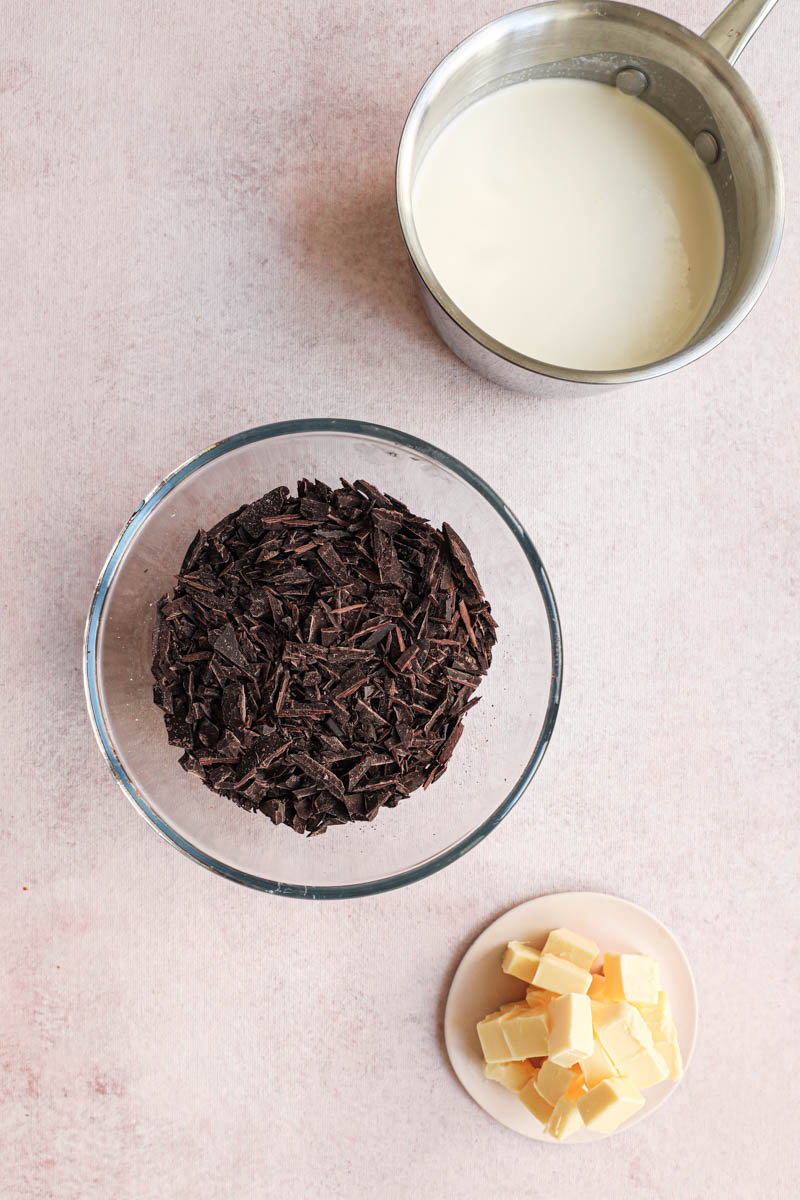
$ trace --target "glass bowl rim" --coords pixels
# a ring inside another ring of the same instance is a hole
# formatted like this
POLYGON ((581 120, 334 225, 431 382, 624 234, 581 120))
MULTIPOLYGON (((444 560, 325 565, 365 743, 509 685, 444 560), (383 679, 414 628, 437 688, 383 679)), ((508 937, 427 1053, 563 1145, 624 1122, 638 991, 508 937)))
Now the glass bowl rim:
POLYGON ((271 423, 251 428, 221 440, 182 463, 147 494, 128 519, 112 547, 95 586, 86 623, 83 650, 83 679, 90 720, 102 753, 123 791, 143 818, 170 844, 211 872, 261 892, 303 899, 342 899, 379 894, 417 882, 450 865, 480 843, 504 819, 524 793, 537 770, 551 738, 559 706, 563 672, 563 650, 559 616, 550 581, 536 549, 519 520, 497 494, 484 480, 459 460, 422 439, 380 424, 340 418, 312 418, 271 423), (476 490, 505 522, 526 556, 539 589, 547 617, 551 649, 551 683, 545 717, 531 757, 505 799, 476 829, 442 852, 411 868, 364 883, 325 886, 289 884, 241 871, 199 849, 170 826, 135 787, 118 756, 102 713, 97 682, 97 648, 105 601, 121 560, 139 529, 163 499, 196 470, 231 451, 256 442, 294 435, 326 433, 352 435, 390 443, 420 454, 452 471, 476 490))

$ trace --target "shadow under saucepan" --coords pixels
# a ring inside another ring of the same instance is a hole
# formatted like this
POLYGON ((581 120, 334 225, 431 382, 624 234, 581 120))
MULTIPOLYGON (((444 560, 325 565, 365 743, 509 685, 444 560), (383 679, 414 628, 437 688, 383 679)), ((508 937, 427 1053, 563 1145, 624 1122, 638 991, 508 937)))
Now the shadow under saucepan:
POLYGON ((395 205, 393 177, 389 174, 372 176, 359 182, 347 178, 346 171, 328 191, 319 188, 296 201, 297 235, 303 257, 319 282, 328 287, 330 297, 344 312, 380 326, 392 325, 444 355, 448 352, 430 325, 420 304, 399 226, 395 205))

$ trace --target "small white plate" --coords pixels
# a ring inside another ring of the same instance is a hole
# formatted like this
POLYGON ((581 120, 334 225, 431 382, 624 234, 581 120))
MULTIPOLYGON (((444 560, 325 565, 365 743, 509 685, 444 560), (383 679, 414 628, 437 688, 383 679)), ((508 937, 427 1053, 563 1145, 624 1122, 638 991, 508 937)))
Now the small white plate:
MULTIPOLYGON (((508 940, 527 940, 540 947, 551 928, 566 927, 595 940, 602 951, 640 953, 656 957, 660 967, 662 984, 669 997, 686 1071, 694 1048, 697 1023, 697 997, 693 976, 686 956, 671 932, 645 909, 614 896, 589 891, 546 895, 523 903, 504 914, 483 931, 463 957, 452 980, 444 1017, 445 1042, 452 1067, 465 1089, 488 1114, 508 1128, 527 1137, 556 1144, 514 1094, 483 1076, 481 1048, 475 1029, 478 1020, 504 1003, 524 998, 526 985, 501 971, 502 952, 508 940)), ((654 1112, 679 1084, 669 1079, 645 1091, 646 1105, 619 1128, 621 1133, 654 1112)), ((594 1141, 609 1135, 593 1133, 583 1128, 566 1141, 570 1143, 594 1141)))

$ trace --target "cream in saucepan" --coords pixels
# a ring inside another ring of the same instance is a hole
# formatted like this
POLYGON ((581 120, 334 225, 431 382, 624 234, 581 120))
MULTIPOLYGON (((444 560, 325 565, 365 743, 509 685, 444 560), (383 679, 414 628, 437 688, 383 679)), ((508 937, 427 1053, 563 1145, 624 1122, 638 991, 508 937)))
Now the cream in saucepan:
POLYGON ((455 118, 436 139, 421 163, 413 188, 413 218, 428 265, 449 297, 477 326, 508 347, 546 363, 583 370, 616 370, 656 361, 681 349, 701 327, 718 289, 724 259, 724 234, 720 206, 709 173, 685 137, 663 116, 643 101, 602 83, 556 77, 514 84, 480 99, 455 118))

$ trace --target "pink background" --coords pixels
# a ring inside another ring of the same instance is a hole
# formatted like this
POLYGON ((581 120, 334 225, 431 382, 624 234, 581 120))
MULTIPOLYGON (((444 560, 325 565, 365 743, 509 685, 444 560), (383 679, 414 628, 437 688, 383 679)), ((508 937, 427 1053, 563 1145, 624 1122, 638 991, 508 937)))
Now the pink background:
MULTIPOLYGON (((798 844, 796 759, 798 460, 798 5, 781 3, 739 64, 773 124, 786 166, 789 226, 769 290, 743 327, 711 356, 676 375, 622 391, 530 401, 472 376, 430 333, 413 294, 392 205, 393 161, 401 124, 419 86, 445 50, 504 6, 479 0, 264 0, 5 1, 0 13, 0 326, 3 740, 0 956, 0 1195, 6 1200, 179 1200, 287 1198, 574 1196, 625 1198, 790 1197, 797 1184, 798 844), (257 423, 315 414, 383 420, 443 445, 496 485, 529 529, 550 572, 565 629, 566 687, 554 740, 528 796, 487 842, 447 871, 400 893, 345 903, 312 904, 262 897, 215 879, 162 843, 123 799, 98 754, 85 714, 79 661, 85 612, 103 557, 136 501, 175 464, 219 437, 257 423), (462 1091, 444 1061, 440 1017, 457 957, 489 919, 530 895, 575 887, 611 891, 651 908, 681 938, 696 971, 701 1007, 699 1049, 683 1087, 654 1119, 606 1143, 582 1150, 531 1144, 493 1124, 462 1091)), ((716 0, 661 0, 661 8, 699 30, 715 15, 716 0)))

